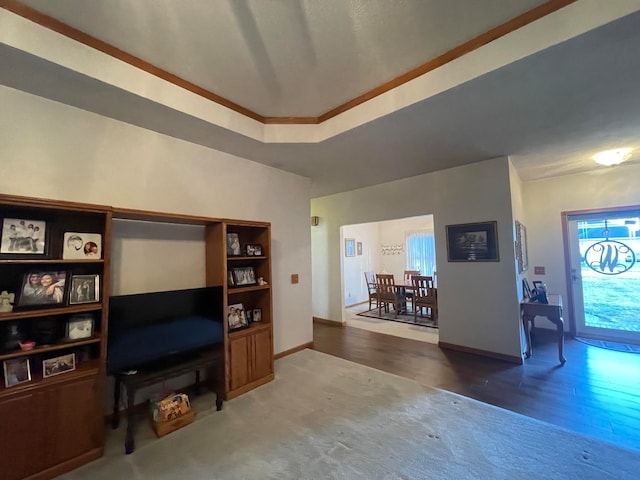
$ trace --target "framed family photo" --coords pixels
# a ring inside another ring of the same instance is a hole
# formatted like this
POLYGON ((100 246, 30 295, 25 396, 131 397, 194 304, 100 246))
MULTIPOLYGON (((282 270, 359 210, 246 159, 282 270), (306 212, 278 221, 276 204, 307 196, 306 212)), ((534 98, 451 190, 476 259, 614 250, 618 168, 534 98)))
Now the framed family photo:
POLYGON ((238 233, 227 233, 226 239, 227 243, 227 256, 239 256, 242 254, 239 239, 238 233))
POLYGON ((63 271, 34 271, 24 274, 22 286, 18 297, 17 306, 64 305, 66 279, 67 273, 63 271))
POLYGON ((47 378, 53 376, 72 371, 76 369, 76 362, 75 353, 69 354, 44 360, 42 363, 42 368, 43 378, 47 378))
POLYGON ((249 327, 249 322, 245 312, 244 305, 241 303, 233 304, 228 306, 228 326, 229 330, 234 330, 249 327))
POLYGON ((65 232, 63 239, 63 259, 78 259, 101 258, 102 252, 102 235, 95 233, 65 232))
POLYGON ((233 286, 242 286, 257 285, 254 268, 249 266, 250 267, 236 267, 231 269, 233 281, 233 286))
POLYGON ((499 261, 497 234, 497 221, 491 221, 489 222, 475 223, 452 225, 446 225, 447 250, 448 262, 468 262, 499 261))
POLYGON ((78 314, 70 317, 67 321, 65 328, 65 340, 71 341, 72 340, 78 340, 92 337, 94 330, 95 321, 93 315, 89 314, 78 314))
POLYGON ((247 244, 245 248, 246 256, 262 256, 262 246, 259 244, 247 244))
POLYGON ((2 231, 0 239, 0 254, 15 254, 44 255, 46 242, 46 222, 42 220, 8 218, 4 218, 2 224, 2 231))
POLYGON ((100 301, 100 275, 94 274, 89 275, 72 275, 69 296, 69 304, 74 304, 91 303, 100 301))
POLYGON ((23 383, 31 381, 30 363, 28 358, 22 357, 23 358, 18 358, 6 360, 3 363, 5 386, 7 388, 23 383))

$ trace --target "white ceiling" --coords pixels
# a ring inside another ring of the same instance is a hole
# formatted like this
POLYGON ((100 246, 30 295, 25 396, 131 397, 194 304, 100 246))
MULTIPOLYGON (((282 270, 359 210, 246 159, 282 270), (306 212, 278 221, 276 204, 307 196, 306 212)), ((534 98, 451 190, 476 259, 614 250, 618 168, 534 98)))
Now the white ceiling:
MULTIPOLYGON (((595 0, 581 0, 571 6, 601 13, 602 22, 586 32, 527 53, 526 36, 509 36, 459 60, 455 67, 470 72, 466 80, 453 82, 446 72, 428 72, 419 84, 405 85, 328 123, 342 126, 318 141, 292 141, 283 133, 283 141, 263 141, 228 125, 195 115, 189 110, 149 99, 97 76, 86 75, 26 48, 0 41, 0 83, 150 129, 312 178, 312 196, 325 195, 501 156, 510 156, 523 179, 528 180, 596 169, 589 156, 599 150, 621 146, 640 148, 640 54, 640 1, 616 0, 628 10, 609 23, 606 4, 595 0), (480 61, 506 45, 519 57, 484 70, 480 61), (422 88, 426 91, 419 101, 404 99, 422 88), (438 81, 448 86, 427 92, 438 81)), ((22 0, 28 6, 265 117, 317 117, 544 2, 537 0, 396 0, 209 0, 111 0, 107 2, 22 0)), ((559 10, 538 21, 549 31, 571 30, 559 10)), ((313 132, 323 131, 324 125, 312 125, 313 132)), ((535 39, 542 35, 534 29, 528 34, 535 39)))

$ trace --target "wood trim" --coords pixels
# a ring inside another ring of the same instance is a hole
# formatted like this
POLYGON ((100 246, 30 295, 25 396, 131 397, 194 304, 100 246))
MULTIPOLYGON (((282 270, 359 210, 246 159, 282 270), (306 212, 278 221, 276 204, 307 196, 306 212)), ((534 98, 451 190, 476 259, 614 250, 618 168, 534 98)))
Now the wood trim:
POLYGON ((25 478, 24 480, 47 480, 52 479, 61 475, 64 473, 70 472, 90 462, 98 459, 102 457, 104 452, 103 447, 92 449, 80 455, 70 459, 25 478))
POLYGON ((550 0, 545 3, 534 8, 452 49, 406 73, 399 76, 327 112, 318 117, 321 123, 393 89, 463 56, 493 41, 577 1, 578 0, 550 0))
POLYGON ((311 341, 298 346, 279 353, 274 355, 274 360, 276 360, 287 356, 298 352, 307 349, 313 349, 313 341, 311 341))
POLYGON ((221 219, 198 216, 150 211, 122 208, 113 208, 113 220, 129 220, 179 224, 196 225, 205 225, 213 223, 222 223, 221 219))
POLYGON ((324 324, 334 326, 338 326, 342 327, 347 326, 345 322, 336 321, 328 319, 326 319, 318 317, 313 317, 313 322, 316 323, 324 324))
POLYGON ((442 342, 441 341, 437 344, 440 348, 445 349, 463 352, 486 357, 493 358, 506 361, 510 363, 521 365, 524 363, 522 357, 507 355, 483 350, 470 347, 442 342))
POLYGON ((94 37, 23 4, 16 0, 0 0, 0 6, 13 13, 58 33, 120 60, 128 64, 202 97, 259 122, 264 123, 264 117, 227 99, 139 58, 94 37))
POLYGON ((23 4, 16 0, 0 0, 0 6, 24 18, 120 60, 175 85, 264 124, 319 124, 341 114, 374 98, 465 55, 493 41, 577 1, 578 0, 550 0, 436 57, 417 67, 317 117, 265 117, 182 78, 117 48, 23 4))
POLYGON ((251 382, 242 386, 237 389, 228 391, 225 396, 225 400, 230 400, 250 391, 254 389, 271 381, 275 379, 275 374, 271 372, 271 374, 251 382))

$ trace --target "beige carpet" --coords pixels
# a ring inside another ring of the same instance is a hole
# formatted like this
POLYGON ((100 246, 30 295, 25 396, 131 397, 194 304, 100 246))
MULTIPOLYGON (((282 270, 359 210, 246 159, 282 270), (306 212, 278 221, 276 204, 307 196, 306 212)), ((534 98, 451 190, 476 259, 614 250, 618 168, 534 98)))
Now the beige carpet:
POLYGON ((408 479, 577 479, 581 480, 636 479, 640 470, 640 453, 567 431, 557 427, 447 392, 423 386, 409 380, 311 350, 305 350, 276 361, 276 380, 225 404, 222 411, 214 412, 212 395, 205 395, 194 402, 200 410, 194 423, 160 439, 154 438, 147 423, 139 423, 136 451, 130 455, 123 455, 122 440, 125 425, 109 435, 106 456, 61 477, 65 480, 161 479, 408 479))

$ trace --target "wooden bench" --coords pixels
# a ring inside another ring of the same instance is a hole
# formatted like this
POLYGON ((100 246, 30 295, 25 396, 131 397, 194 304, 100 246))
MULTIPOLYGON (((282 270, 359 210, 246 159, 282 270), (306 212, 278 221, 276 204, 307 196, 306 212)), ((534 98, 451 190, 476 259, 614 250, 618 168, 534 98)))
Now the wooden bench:
POLYGON ((181 357, 180 361, 169 365, 165 362, 157 362, 146 365, 137 370, 115 373, 114 400, 114 407, 112 419, 112 428, 116 429, 119 425, 119 401, 122 384, 127 389, 127 429, 125 443, 125 454, 133 453, 135 447, 134 438, 135 419, 134 410, 135 392, 141 388, 156 384, 163 381, 193 372, 195 372, 195 381, 196 395, 200 389, 200 370, 207 369, 213 374, 214 388, 216 395, 216 410, 221 410, 224 396, 224 358, 223 345, 212 350, 181 357))

